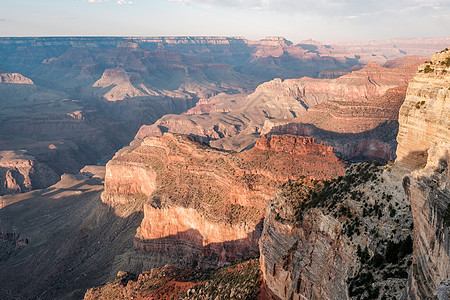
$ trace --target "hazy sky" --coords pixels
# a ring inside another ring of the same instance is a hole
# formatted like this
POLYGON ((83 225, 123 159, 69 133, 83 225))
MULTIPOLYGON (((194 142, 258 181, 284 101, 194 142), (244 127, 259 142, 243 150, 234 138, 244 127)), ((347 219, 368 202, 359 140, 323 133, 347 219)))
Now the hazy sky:
POLYGON ((266 36, 283 36, 295 42, 310 38, 324 42, 330 41, 386 39, 396 37, 450 37, 450 0, 0 0, 0 36, 116 35, 127 36, 206 35, 243 36, 250 39, 260 39, 266 36))

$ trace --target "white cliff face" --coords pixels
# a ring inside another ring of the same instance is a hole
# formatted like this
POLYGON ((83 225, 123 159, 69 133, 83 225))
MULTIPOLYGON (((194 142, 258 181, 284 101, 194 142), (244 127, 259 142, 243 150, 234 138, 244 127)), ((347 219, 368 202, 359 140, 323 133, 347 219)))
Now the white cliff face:
POLYGON ((449 159, 450 147, 449 141, 450 135, 450 50, 447 49, 432 56, 431 61, 421 65, 415 77, 409 84, 406 99, 400 110, 397 156, 397 164, 404 166, 415 171, 405 177, 403 183, 412 211, 414 222, 414 247, 413 260, 410 281, 408 288, 408 298, 413 299, 448 299, 450 295, 449 275, 450 265, 450 239, 449 235, 450 217, 450 190, 449 159))
POLYGON ((436 54, 431 57, 431 61, 421 65, 415 77, 409 84, 405 101, 402 106, 399 113, 399 132, 397 138, 398 143, 397 154, 397 162, 402 163, 412 168, 423 167, 426 162, 427 150, 434 145, 449 140, 450 132, 450 49, 436 54))

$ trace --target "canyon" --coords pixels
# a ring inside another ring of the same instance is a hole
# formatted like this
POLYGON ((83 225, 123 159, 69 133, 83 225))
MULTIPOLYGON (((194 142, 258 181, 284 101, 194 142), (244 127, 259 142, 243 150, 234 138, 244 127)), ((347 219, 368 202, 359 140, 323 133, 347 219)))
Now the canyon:
POLYGON ((255 42, 238 37, 127 37, 69 38, 0 38, 0 269, 0 298, 5 299, 27 298, 64 299, 132 298, 191 299, 220 298, 297 299, 426 299, 448 299, 449 239, 448 136, 449 50, 428 57, 450 41, 446 39, 393 40, 382 42, 323 44, 309 39, 298 44, 274 36, 255 42))
POLYGON ((94 37, 2 38, 0 40, 0 127, 0 151, 24 150, 42 164, 46 165, 60 176, 64 173, 76 173, 87 164, 105 163, 118 150, 129 143, 143 124, 151 124, 166 114, 179 114, 190 109, 198 102, 219 94, 237 95, 252 91, 257 85, 276 76, 283 77, 317 76, 323 70, 344 70, 357 64, 357 60, 348 60, 333 56, 333 48, 320 47, 329 50, 325 53, 311 52, 282 38, 270 38, 259 41, 250 41, 243 38, 213 37, 148 38, 94 37))
POLYGON ((259 135, 286 134, 309 136, 333 146, 336 150, 339 157, 348 160, 375 159, 386 162, 395 158, 398 111, 404 99, 408 82, 414 75, 418 66, 426 58, 414 57, 415 58, 392 62, 392 67, 383 67, 373 62, 358 70, 355 70, 335 79, 317 79, 305 77, 298 79, 277 79, 261 84, 251 94, 229 95, 222 94, 200 101, 183 115, 167 115, 149 126, 143 125, 135 138, 142 139, 148 136, 159 136, 166 132, 187 134, 216 148, 239 151, 252 145, 259 135))
POLYGON ((183 266, 215 267, 257 254, 258 250, 257 242, 261 231, 261 220, 264 214, 264 208, 278 186, 284 181, 305 176, 315 178, 330 178, 342 175, 345 165, 336 158, 331 147, 316 143, 313 139, 284 136, 273 136, 270 140, 261 138, 253 149, 239 153, 223 152, 209 148, 192 141, 186 137, 166 133, 161 138, 146 138, 137 146, 122 149, 106 166, 105 189, 102 195, 103 202, 112 205, 142 202, 144 217, 135 237, 134 244, 137 249, 146 252, 152 252, 152 256, 163 262, 183 266))
POLYGON ((420 66, 406 93, 406 99, 400 108, 397 160, 393 166, 387 166, 384 170, 358 164, 347 169, 345 177, 329 182, 300 181, 285 183, 271 201, 267 209, 262 236, 260 240, 261 266, 265 283, 273 294, 282 299, 352 299, 356 297, 376 298, 385 297, 416 299, 447 299, 450 294, 449 284, 449 239, 448 216, 449 202, 448 140, 450 125, 448 115, 448 90, 450 79, 447 74, 450 58, 450 51, 446 49, 432 56, 431 61, 420 66), (414 234, 413 239, 409 234, 412 227, 414 234))

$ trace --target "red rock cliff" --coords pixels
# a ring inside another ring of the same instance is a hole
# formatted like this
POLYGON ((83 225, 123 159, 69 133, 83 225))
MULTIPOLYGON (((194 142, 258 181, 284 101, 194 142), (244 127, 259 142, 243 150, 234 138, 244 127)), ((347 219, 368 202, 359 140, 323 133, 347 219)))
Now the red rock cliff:
POLYGON ((257 242, 261 228, 260 222, 264 214, 264 208, 279 184, 289 179, 294 179, 303 175, 316 178, 331 178, 343 173, 343 165, 335 156, 331 148, 300 137, 272 137, 268 148, 261 147, 265 139, 258 142, 259 147, 240 153, 221 152, 201 145, 183 136, 165 134, 159 138, 148 138, 136 147, 122 150, 107 165, 103 201, 110 204, 121 203, 144 202, 144 217, 135 239, 135 247, 143 251, 149 251, 166 258, 165 262, 187 265, 198 264, 202 266, 217 266, 257 252, 257 242))

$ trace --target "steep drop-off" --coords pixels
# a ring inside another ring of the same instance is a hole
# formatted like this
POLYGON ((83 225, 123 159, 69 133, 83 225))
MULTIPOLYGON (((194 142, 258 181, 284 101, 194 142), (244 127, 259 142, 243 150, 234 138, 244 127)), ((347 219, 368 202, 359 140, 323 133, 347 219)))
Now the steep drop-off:
POLYGON ((331 147, 316 143, 311 138, 274 136, 269 140, 262 138, 254 149, 238 153, 218 151, 197 143, 184 136, 165 134, 159 138, 148 138, 141 142, 135 141, 136 145, 121 150, 107 165, 105 188, 102 198, 104 202, 112 205, 119 204, 144 203, 144 218, 136 235, 135 246, 143 251, 154 252, 159 261, 158 264, 169 263, 186 266, 198 265, 207 267, 219 265, 258 253, 257 241, 261 230, 260 223, 263 216, 265 207, 279 185, 287 180, 306 176, 314 178, 333 178, 343 173, 343 164, 335 156, 331 147))
POLYGON ((411 260, 412 244, 410 233, 412 218, 406 198, 401 191, 401 179, 390 168, 386 170, 371 163, 360 163, 349 168, 344 176, 329 182, 307 180, 289 181, 280 188, 267 208, 263 231, 260 241, 260 260, 265 284, 272 294, 281 299, 377 299, 384 297, 400 299, 404 293, 408 276, 408 267, 411 260))
MULTIPOLYGON (((50 168, 48 166, 37 161, 33 156, 27 155, 25 151, 0 151, 0 196, 7 194, 26 192, 33 189, 45 188, 59 181, 59 176, 50 168)), ((0 202, 0 210, 3 206, 0 202)))
POLYGON ((446 50, 433 56, 431 61, 422 65, 408 88, 406 99, 400 110, 397 160, 393 167, 386 166, 383 172, 360 164, 350 168, 344 177, 329 182, 299 181, 283 185, 267 208, 263 232, 260 242, 261 256, 261 265, 266 285, 271 292, 282 299, 358 299, 362 298, 380 299, 391 297, 397 299, 448 299, 450 294, 449 281, 449 226, 450 222, 449 163, 449 135, 448 90, 450 86, 447 74, 450 61, 450 52, 446 50), (411 228, 415 232, 411 239, 411 228))
POLYGON ((431 146, 441 142, 448 141, 450 129, 450 83, 450 51, 447 50, 433 55, 430 61, 420 66, 418 72, 408 86, 406 99, 400 110, 399 117, 400 128, 397 139, 398 143, 397 158, 399 162, 414 168, 422 166, 426 163, 426 152, 431 146))
POLYGON ((408 289, 408 295, 410 299, 448 299, 450 295, 450 220, 450 175, 449 171, 450 103, 450 50, 446 50, 433 55, 430 62, 423 64, 409 86, 406 99, 400 111, 400 126, 398 138, 397 164, 415 170, 404 178, 404 188, 411 206, 414 220, 414 255, 411 280, 408 289))

